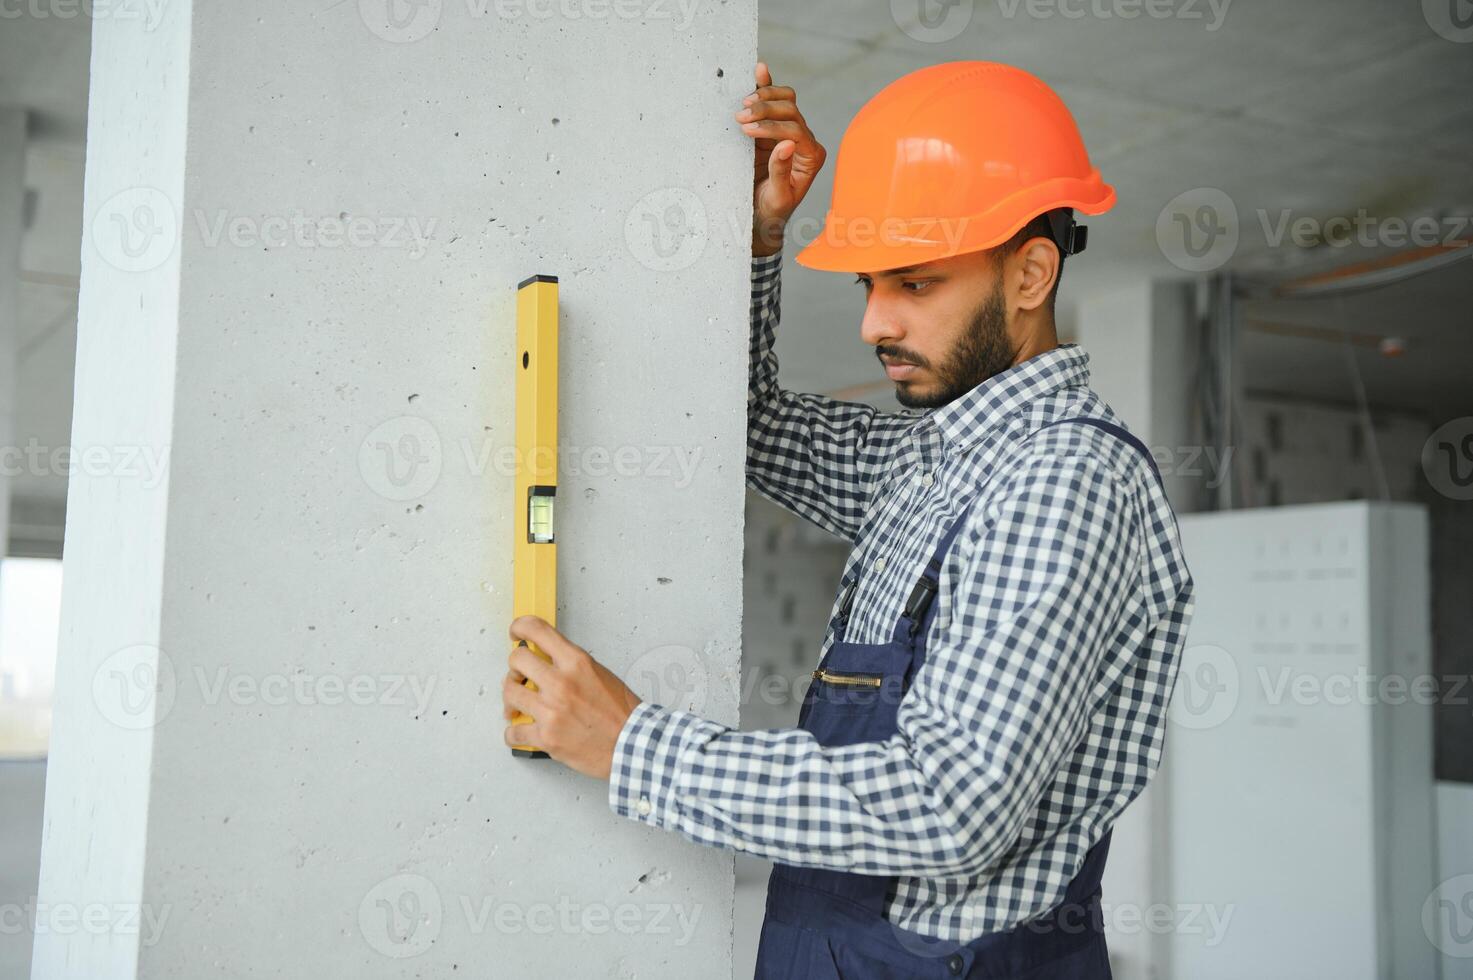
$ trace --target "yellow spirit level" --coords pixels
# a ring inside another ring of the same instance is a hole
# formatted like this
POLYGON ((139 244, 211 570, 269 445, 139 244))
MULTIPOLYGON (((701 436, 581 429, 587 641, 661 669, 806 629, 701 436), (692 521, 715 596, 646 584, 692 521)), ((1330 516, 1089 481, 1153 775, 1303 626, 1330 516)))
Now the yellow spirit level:
MULTIPOLYGON (((557 484, 558 406, 558 278, 550 275, 534 275, 518 283, 516 348, 515 423, 517 456, 515 484, 513 559, 514 563, 513 616, 533 614, 556 626, 556 549, 554 527, 554 504, 557 484)), ((513 746, 512 755, 524 758, 548 758, 547 753, 530 746, 513 746)), ((527 724, 535 719, 518 711, 511 724, 527 724)), ((550 658, 533 645, 518 641, 549 662, 550 658)), ((524 683, 534 692, 537 686, 529 680, 524 683)))

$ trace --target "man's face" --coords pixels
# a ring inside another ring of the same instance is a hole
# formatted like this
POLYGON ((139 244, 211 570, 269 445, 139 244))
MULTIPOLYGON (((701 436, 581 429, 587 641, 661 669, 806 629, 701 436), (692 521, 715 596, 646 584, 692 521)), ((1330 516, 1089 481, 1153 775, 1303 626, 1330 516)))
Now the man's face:
POLYGON ((859 274, 868 298, 860 335, 875 351, 889 378, 896 384, 896 399, 906 408, 931 408, 945 405, 1015 363, 1018 350, 1009 336, 1001 273, 992 254, 983 250, 903 269, 859 274))

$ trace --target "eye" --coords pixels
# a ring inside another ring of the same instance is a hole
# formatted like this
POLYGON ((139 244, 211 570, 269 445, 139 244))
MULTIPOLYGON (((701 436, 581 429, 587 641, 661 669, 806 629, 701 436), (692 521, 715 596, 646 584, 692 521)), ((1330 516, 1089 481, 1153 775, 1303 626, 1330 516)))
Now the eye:
POLYGON ((862 276, 858 276, 854 281, 855 283, 860 284, 864 284, 868 288, 869 280, 862 276))
POLYGON ((913 287, 919 287, 911 290, 914 294, 922 291, 933 284, 933 281, 912 281, 902 283, 902 288, 913 287))

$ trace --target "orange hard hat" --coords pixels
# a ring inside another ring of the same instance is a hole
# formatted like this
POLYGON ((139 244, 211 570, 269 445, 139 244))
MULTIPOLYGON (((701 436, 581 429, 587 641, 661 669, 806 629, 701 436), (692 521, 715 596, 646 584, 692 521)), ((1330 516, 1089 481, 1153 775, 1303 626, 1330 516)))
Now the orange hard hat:
MULTIPOLYGON (((1075 120, 1059 96, 1037 77, 1013 66, 983 61, 956 61, 925 67, 891 82, 860 109, 843 136, 836 160, 833 195, 822 233, 796 255, 796 262, 818 270, 854 272, 882 271, 990 248, 1005 242, 1036 217, 1056 209, 1075 209, 1094 216, 1112 208, 1116 194, 1091 165, 1075 120)), ((1055 240, 1067 255, 1084 249, 1085 229, 1073 222, 1071 213, 1061 210, 1050 218, 1055 240)))

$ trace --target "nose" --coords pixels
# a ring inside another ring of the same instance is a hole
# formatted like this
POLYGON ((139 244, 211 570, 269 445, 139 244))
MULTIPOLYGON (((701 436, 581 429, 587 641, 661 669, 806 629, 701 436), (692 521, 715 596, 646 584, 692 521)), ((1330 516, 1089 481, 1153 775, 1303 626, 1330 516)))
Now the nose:
POLYGON ((903 340, 905 333, 883 299, 873 292, 868 300, 861 325, 861 337, 863 341, 873 347, 886 342, 897 344, 903 340))

